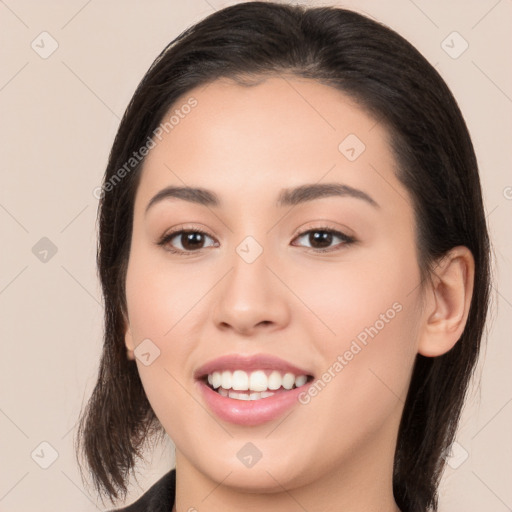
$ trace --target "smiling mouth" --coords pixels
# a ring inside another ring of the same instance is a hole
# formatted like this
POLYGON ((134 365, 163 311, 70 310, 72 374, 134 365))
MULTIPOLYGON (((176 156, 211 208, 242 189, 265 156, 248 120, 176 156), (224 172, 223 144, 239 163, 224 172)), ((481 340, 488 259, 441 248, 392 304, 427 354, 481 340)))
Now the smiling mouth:
POLYGON ((261 369, 256 371, 247 372, 243 370, 233 370, 216 371, 203 376, 200 380, 205 383, 208 387, 222 396, 237 400, 258 400, 268 398, 279 393, 283 393, 307 385, 313 380, 314 376, 303 374, 299 375, 289 372, 282 372, 275 370, 261 369))

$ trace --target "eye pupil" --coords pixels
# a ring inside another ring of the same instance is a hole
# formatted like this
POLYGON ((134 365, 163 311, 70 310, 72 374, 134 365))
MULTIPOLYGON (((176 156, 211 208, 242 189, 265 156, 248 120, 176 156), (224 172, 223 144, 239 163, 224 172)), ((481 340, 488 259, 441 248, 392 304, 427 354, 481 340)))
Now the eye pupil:
POLYGON ((310 242, 312 246, 319 243, 322 248, 331 246, 332 241, 333 234, 325 231, 315 231, 310 233, 310 242))
POLYGON ((181 238, 182 246, 186 249, 196 249, 201 246, 202 243, 204 243, 204 237, 202 233, 196 232, 191 232, 187 233, 183 233, 181 238))

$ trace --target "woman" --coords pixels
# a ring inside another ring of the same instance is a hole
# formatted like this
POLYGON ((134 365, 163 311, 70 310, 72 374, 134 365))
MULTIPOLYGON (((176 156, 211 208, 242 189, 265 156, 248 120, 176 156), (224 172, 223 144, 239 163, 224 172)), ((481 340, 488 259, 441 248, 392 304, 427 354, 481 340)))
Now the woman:
POLYGON ((158 57, 136 90, 119 128, 101 189, 98 263, 105 301, 105 340, 98 381, 82 418, 77 440, 99 491, 112 500, 125 496, 127 480, 146 443, 168 434, 176 445, 176 466, 134 504, 122 510, 335 510, 424 511, 437 509, 437 488, 456 429, 467 386, 478 355, 487 309, 489 286, 489 245, 476 160, 468 131, 453 96, 434 68, 406 41, 391 30, 357 13, 337 8, 310 8, 252 1, 220 10, 178 36, 158 57))

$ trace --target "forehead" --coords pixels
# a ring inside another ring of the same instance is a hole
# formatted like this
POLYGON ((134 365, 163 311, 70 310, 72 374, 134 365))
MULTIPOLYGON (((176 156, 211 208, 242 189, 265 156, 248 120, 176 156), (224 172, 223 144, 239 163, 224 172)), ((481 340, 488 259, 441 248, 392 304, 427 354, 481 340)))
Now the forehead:
POLYGON ((147 199, 149 195, 170 184, 193 185, 222 190, 228 195, 269 194, 269 187, 281 188, 300 185, 305 182, 342 181, 357 187, 368 186, 368 179, 375 179, 378 173, 393 181, 396 163, 390 148, 388 131, 343 92, 313 80, 283 76, 267 78, 256 85, 240 85, 229 79, 222 79, 189 91, 177 100, 162 121, 158 138, 153 138, 156 144, 146 158, 143 168, 139 194, 147 199))

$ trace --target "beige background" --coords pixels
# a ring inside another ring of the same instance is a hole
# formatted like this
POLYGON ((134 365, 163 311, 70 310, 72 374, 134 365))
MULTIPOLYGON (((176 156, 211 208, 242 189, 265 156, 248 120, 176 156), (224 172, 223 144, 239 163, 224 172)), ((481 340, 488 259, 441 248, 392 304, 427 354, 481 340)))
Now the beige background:
MULTIPOLYGON (((220 7, 234 3, 211 0, 124 1, 92 0, 52 1, 0 0, 0 79, 1 157, 0 220, 1 226, 0 305, 1 309, 0 406, 0 512, 104 510, 95 496, 88 496, 80 479, 73 452, 73 435, 79 409, 94 385, 101 343, 102 323, 101 295, 95 269, 96 219, 97 202, 92 192, 100 182, 119 120, 140 78, 161 49, 184 29, 220 7), (40 54, 51 50, 52 38, 59 44, 55 52, 44 59, 40 54), (41 239, 47 236, 58 252, 43 253, 50 243, 41 239)), ((496 281, 492 321, 479 387, 474 387, 458 436, 458 453, 446 471, 441 488, 441 512, 504 512, 512 509, 512 444, 510 433, 512 410, 510 319, 512 308, 510 223, 512 208, 511 142, 512 78, 510 64, 512 0, 451 1, 397 0, 385 2, 354 0, 335 3, 369 14, 403 34, 435 65, 452 89, 469 125, 479 160, 490 229, 495 245, 496 281), (445 52, 446 43, 458 52, 464 41, 454 35, 441 44, 455 30, 470 46, 456 60, 445 52)), ((140 487, 134 486, 131 501, 172 465, 172 446, 159 450, 147 467, 141 467, 140 487)))

